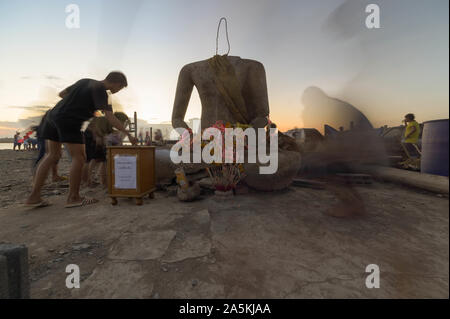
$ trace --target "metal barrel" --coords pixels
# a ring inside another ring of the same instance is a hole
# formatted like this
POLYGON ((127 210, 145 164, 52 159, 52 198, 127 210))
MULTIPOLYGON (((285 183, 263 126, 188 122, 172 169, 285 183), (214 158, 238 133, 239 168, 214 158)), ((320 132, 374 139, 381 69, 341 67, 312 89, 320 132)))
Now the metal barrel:
POLYGON ((421 172, 431 174, 445 176, 449 176, 449 119, 444 119, 438 120, 424 122, 422 140, 421 172))

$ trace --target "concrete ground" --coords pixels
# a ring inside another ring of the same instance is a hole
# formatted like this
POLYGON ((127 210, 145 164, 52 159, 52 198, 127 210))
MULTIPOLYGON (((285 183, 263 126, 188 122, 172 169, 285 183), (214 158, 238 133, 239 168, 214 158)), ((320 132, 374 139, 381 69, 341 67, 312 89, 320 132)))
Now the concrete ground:
POLYGON ((203 195, 201 200, 185 204, 164 192, 156 193, 155 199, 145 199, 144 206, 136 206, 132 200, 120 199, 118 206, 112 206, 103 191, 98 190, 90 194, 103 199, 100 203, 83 208, 63 209, 64 194, 52 197, 53 206, 31 210, 9 207, 0 210, 0 241, 27 245, 29 249, 31 286, 31 298, 449 298, 449 202, 447 197, 418 191, 391 184, 374 183, 356 188, 365 203, 367 212, 363 217, 344 219, 333 218, 323 213, 338 202, 335 196, 328 191, 293 187, 278 193, 252 193, 237 196, 228 201, 219 201, 212 195, 203 195), (65 285, 67 264, 78 264, 81 272, 81 288, 69 290, 65 285), (366 266, 370 264, 377 264, 380 269, 380 289, 366 289, 366 266))

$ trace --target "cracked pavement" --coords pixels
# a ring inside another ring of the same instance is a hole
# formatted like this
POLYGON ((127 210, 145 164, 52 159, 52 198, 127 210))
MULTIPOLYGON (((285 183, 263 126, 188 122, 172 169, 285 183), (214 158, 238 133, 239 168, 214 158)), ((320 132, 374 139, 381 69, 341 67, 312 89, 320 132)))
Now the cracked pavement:
MULTIPOLYGON (((26 210, 9 207, 0 211, 0 242, 24 243, 29 247, 31 290, 32 298, 448 298, 449 247, 448 234, 448 198, 389 184, 374 183, 370 186, 356 187, 367 207, 367 214, 361 218, 337 219, 323 213, 338 201, 329 191, 292 187, 285 191, 274 193, 252 193, 236 196, 228 201, 217 201, 214 196, 204 196, 196 202, 183 203, 163 192, 157 192, 154 200, 146 199, 143 206, 136 206, 132 200, 120 199, 118 206, 111 206, 107 197, 95 205, 80 208, 63 209, 64 195, 53 196, 53 206, 35 210, 26 210), (68 290, 65 286, 65 266, 73 262, 81 267, 81 289, 68 290), (377 264, 380 268, 380 289, 367 289, 365 268, 368 264, 377 264)), ((102 198, 101 190, 92 195, 102 198)))

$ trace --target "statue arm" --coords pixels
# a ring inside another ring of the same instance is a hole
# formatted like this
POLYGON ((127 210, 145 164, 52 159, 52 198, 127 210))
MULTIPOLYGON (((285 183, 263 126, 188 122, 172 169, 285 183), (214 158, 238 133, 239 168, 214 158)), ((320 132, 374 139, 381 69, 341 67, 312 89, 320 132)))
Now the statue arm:
POLYGON ((255 61, 255 63, 250 70, 248 76, 249 91, 251 96, 251 104, 250 114, 252 114, 251 119, 251 125, 254 127, 261 128, 267 126, 267 118, 269 115, 269 107, 267 87, 266 76, 265 70, 263 65, 259 62, 255 61))
POLYGON ((184 66, 180 72, 178 80, 175 99, 173 108, 172 117, 172 126, 175 128, 188 128, 188 126, 184 119, 187 109, 192 92, 194 84, 192 80, 190 71, 187 66, 184 66))

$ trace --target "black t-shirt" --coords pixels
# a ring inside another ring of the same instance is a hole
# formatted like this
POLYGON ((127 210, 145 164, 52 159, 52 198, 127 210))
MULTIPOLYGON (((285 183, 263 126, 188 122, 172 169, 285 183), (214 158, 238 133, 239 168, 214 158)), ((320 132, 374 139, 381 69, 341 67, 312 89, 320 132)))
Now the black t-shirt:
POLYGON ((40 123, 37 128, 36 131, 36 137, 39 138, 42 136, 42 130, 45 120, 47 116, 51 110, 47 110, 41 119, 40 123))
POLYGON ((56 120, 65 120, 77 122, 83 122, 93 117, 96 110, 101 110, 112 111, 111 107, 108 103, 108 98, 106 90, 103 83, 99 81, 91 79, 82 79, 71 86, 67 88, 68 93, 62 100, 58 102, 52 110, 52 117, 56 120))

